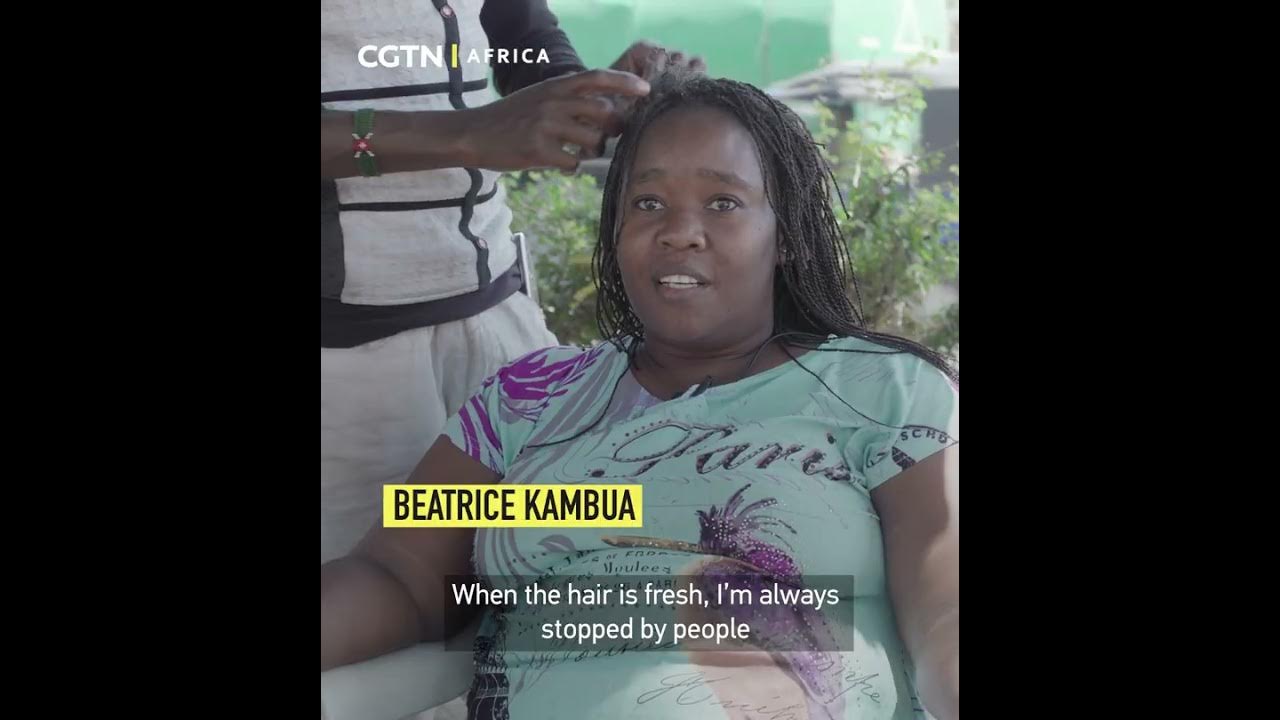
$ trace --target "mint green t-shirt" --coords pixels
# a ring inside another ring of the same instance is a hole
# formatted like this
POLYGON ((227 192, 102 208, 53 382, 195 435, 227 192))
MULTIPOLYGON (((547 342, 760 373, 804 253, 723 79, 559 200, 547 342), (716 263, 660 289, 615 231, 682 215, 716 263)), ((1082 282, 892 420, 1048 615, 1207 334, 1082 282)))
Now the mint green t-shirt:
POLYGON ((533 651, 523 635, 532 619, 575 621, 576 607, 487 610, 476 645, 476 678, 467 702, 470 718, 524 720, 586 717, 669 720, 728 718, 902 720, 922 717, 888 595, 881 527, 869 493, 907 467, 958 442, 958 391, 941 372, 916 356, 855 338, 839 338, 773 368, 736 382, 664 400, 651 396, 632 377, 626 355, 607 342, 592 349, 550 347, 518 359, 493 375, 448 423, 445 432, 455 445, 512 484, 639 484, 643 486, 643 528, 481 528, 475 537, 474 570, 493 584, 519 588, 549 576, 587 578, 689 576, 705 570, 708 562, 728 557, 789 577, 853 576, 853 592, 836 606, 853 617, 846 630, 853 643, 815 665, 813 654, 779 653, 776 669, 708 667, 683 648, 636 651, 631 640, 605 640, 593 646, 566 645, 563 652, 533 651), (656 539, 649 547, 618 546, 606 540, 625 535, 656 539))

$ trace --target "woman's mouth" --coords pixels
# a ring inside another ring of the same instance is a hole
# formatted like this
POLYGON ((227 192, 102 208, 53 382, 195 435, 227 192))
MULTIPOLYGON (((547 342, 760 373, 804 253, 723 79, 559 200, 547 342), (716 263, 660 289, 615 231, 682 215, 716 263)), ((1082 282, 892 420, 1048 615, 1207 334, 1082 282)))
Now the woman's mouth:
POLYGON ((669 288, 675 290, 685 290, 697 288, 706 285, 696 278, 686 275, 675 274, 661 277, 658 281, 659 285, 665 288, 669 288))

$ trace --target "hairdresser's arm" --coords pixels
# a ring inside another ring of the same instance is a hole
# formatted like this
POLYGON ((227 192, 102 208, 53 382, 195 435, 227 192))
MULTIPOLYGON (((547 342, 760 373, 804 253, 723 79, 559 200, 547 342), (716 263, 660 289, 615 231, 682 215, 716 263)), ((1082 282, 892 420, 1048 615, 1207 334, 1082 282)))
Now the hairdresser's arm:
POLYGON ((485 0, 480 15, 480 21, 492 48, 546 50, 548 63, 501 63, 495 58, 492 64, 496 90, 504 96, 547 79, 586 69, 566 35, 558 26, 558 20, 548 7, 545 0, 485 0))
MULTIPOLYGON (((321 579, 322 671, 372 658, 419 643, 444 639, 464 628, 469 618, 460 614, 445 615, 452 604, 447 599, 445 577, 472 575, 471 556, 474 528, 414 528, 386 529, 379 521, 350 555, 322 565, 321 579)), ((492 484, 500 479, 496 474, 455 447, 448 439, 442 436, 436 441, 407 481, 411 484, 492 484)))
MULTIPOLYGON (((381 174, 455 167, 467 167, 509 171, 543 168, 576 169, 578 159, 561 150, 567 142, 582 147, 581 158, 594 157, 594 149, 602 146, 604 134, 615 135, 621 130, 621 120, 612 103, 594 95, 637 97, 647 95, 650 85, 631 73, 612 70, 593 70, 544 80, 482 107, 451 111, 379 112, 375 114, 372 144, 381 174)), ((322 178, 354 177, 360 175, 352 147, 353 112, 324 110, 322 114, 322 178)))
POLYGON ((958 445, 923 460, 872 491, 872 499, 880 516, 885 543, 889 588, 902 637, 916 665, 918 685, 925 708, 940 720, 958 720, 959 642, 958 445))

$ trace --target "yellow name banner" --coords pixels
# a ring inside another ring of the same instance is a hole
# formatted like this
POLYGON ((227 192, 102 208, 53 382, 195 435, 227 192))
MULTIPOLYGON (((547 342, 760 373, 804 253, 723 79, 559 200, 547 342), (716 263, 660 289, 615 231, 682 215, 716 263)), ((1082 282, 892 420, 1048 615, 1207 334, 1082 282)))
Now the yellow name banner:
POLYGON ((383 508, 384 527, 398 528, 415 527, 643 527, 643 485, 560 485, 384 485, 383 508))

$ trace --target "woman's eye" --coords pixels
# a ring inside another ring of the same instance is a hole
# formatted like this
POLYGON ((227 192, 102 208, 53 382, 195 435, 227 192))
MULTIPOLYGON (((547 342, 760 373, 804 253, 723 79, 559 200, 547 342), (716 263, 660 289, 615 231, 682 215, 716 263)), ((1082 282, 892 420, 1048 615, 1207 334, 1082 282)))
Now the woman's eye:
POLYGON ((637 199, 634 203, 634 205, 637 209, 645 211, 653 211, 661 209, 662 205, 660 201, 655 198, 648 197, 637 199))
POLYGON ((711 202, 710 207, 715 210, 721 212, 726 212, 734 209, 740 206, 740 205, 737 201, 730 198, 717 198, 711 202))

